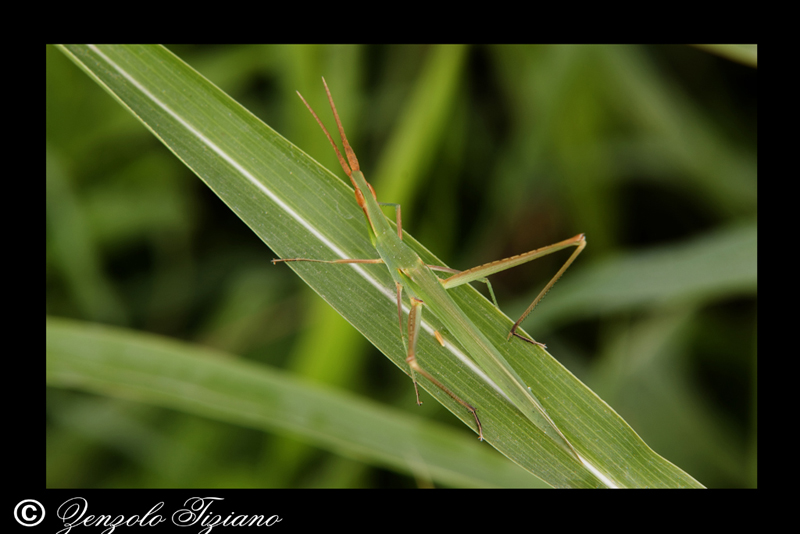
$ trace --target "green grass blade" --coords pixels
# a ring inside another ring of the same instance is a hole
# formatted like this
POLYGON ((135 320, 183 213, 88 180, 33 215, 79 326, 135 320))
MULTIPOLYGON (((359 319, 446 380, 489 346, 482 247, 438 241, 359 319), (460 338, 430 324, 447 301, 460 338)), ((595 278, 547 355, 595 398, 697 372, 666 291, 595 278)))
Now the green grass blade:
POLYGON ((48 386, 76 388, 108 396, 131 399, 265 431, 286 433, 344 455, 411 474, 422 475, 438 484, 472 487, 536 487, 537 480, 476 441, 465 440, 463 434, 422 417, 414 417, 395 409, 383 407, 371 401, 298 380, 287 373, 240 359, 235 356, 149 334, 89 323, 49 318, 46 326, 47 382, 48 386))
MULTIPOLYGON (((639 252, 609 258, 558 283, 559 298, 533 314, 527 324, 536 332, 545 332, 560 321, 632 310, 691 303, 699 305, 732 295, 755 295, 757 288, 757 224, 753 222, 715 230, 692 239, 639 252)), ((510 314, 521 313, 537 293, 522 296, 517 304, 507 306, 510 314)))
MULTIPOLYGON (((281 257, 309 257, 322 259, 376 257, 367 237, 362 215, 348 186, 266 125, 164 48, 149 46, 65 46, 65 53, 128 109, 211 188, 265 242, 281 257)), ((545 352, 520 343, 507 343, 504 338, 512 322, 470 287, 452 290, 455 300, 499 348, 540 400, 554 421, 596 471, 554 458, 542 444, 539 431, 464 362, 423 334, 419 347, 421 364, 479 410, 487 440, 504 455, 551 485, 561 487, 589 487, 603 484, 596 474, 600 472, 613 486, 700 486, 693 478, 653 452, 611 408, 545 352)), ((393 283, 382 266, 336 266, 313 264, 296 264, 291 266, 310 286, 399 367, 407 373, 398 330, 393 283)), ((466 423, 472 423, 471 416, 447 396, 423 382, 422 386, 466 423)), ((406 241, 429 263, 442 263, 408 236, 406 241)))

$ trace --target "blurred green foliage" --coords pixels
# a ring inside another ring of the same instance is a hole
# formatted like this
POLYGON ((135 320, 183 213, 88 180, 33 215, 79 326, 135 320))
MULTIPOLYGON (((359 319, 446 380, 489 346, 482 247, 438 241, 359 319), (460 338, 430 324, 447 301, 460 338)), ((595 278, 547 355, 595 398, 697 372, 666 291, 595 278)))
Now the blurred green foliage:
MULTIPOLYGON (((455 47, 401 46, 175 46, 171 50, 287 138, 331 169, 339 169, 331 149, 293 92, 299 89, 315 107, 322 108, 319 77, 325 75, 362 166, 382 200, 402 203, 404 227, 452 267, 466 268, 586 233, 589 246, 524 326, 606 401, 659 453, 710 487, 756 486, 756 69, 690 46, 493 46, 455 47), (415 81, 429 76, 437 90, 432 108, 421 107, 415 81)), ((288 269, 271 268, 272 252, 133 117, 56 49, 47 47, 47 189, 46 280, 48 314, 150 331, 224 350, 458 425, 436 402, 416 408, 410 381, 390 365, 288 269)), ((183 414, 57 389, 47 389, 47 487, 348 487, 416 485, 414 480, 276 436, 183 414)), ((502 309, 515 318, 564 260, 556 256, 496 276, 492 280, 502 309)))

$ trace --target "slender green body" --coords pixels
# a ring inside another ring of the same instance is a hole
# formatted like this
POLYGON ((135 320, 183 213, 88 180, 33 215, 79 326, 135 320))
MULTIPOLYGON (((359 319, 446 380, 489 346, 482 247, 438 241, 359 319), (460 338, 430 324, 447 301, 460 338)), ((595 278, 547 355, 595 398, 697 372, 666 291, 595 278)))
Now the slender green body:
MULTIPOLYGON (((399 206, 395 205, 397 212, 397 230, 392 228, 383 214, 374 192, 361 171, 355 154, 348 142, 329 90, 325 83, 327 95, 338 127, 344 150, 343 155, 320 119, 302 96, 298 94, 316 120, 334 148, 342 168, 350 178, 355 190, 356 201, 363 210, 367 221, 371 241, 381 259, 351 259, 325 260, 301 258, 275 259, 273 263, 281 262, 304 261, 327 263, 360 263, 385 264, 396 284, 398 313, 401 335, 403 330, 402 291, 406 291, 411 305, 408 321, 407 359, 416 389, 415 372, 422 375, 460 404, 474 415, 479 439, 483 440, 483 432, 476 408, 463 400, 418 364, 415 352, 423 306, 427 307, 444 325, 450 334, 510 400, 530 421, 577 461, 581 459, 569 441, 550 418, 539 401, 497 349, 469 318, 445 290, 472 281, 568 247, 577 247, 572 255, 513 326, 508 334, 533 344, 542 345, 516 332, 522 320, 529 314, 585 246, 583 233, 556 244, 464 271, 445 270, 456 273, 446 279, 441 279, 432 272, 438 267, 426 265, 416 253, 402 241, 399 206)), ((417 403, 421 403, 417 390, 417 403)), ((443 342, 437 332, 437 339, 443 342)))
POLYGON ((370 193, 370 189, 361 171, 353 171, 351 177, 354 183, 363 193, 364 202, 363 206, 370 226, 370 236, 375 247, 394 280, 413 296, 424 302, 425 306, 443 323, 450 333, 464 348, 473 359, 500 388, 523 414, 578 461, 577 453, 569 442, 546 413, 540 403, 505 359, 486 337, 471 321, 442 286, 441 281, 416 253, 400 239, 383 214, 378 203, 370 193))

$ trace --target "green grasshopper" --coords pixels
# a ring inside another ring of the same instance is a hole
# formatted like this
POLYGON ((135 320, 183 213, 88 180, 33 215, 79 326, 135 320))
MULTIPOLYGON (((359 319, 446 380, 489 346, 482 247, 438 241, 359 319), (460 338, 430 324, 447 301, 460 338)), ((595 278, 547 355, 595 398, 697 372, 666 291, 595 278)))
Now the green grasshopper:
MULTIPOLYGON (((272 263, 301 261, 337 264, 384 264, 395 282, 398 314, 401 336, 405 342, 403 321, 402 296, 404 290, 410 301, 407 328, 406 361, 409 365, 418 403, 420 405, 416 374, 422 375, 471 413, 474 417, 479 439, 484 440, 481 422, 475 408, 458 396, 419 365, 416 356, 416 348, 422 317, 423 305, 429 309, 473 359, 526 417, 574 458, 581 461, 573 446, 548 415, 539 401, 501 354, 448 294, 447 289, 475 281, 485 281, 486 276, 511 268, 569 247, 576 247, 572 254, 511 328, 507 340, 516 337, 532 344, 545 346, 518 333, 517 329, 585 247, 586 241, 583 234, 545 247, 463 271, 425 264, 415 251, 403 242, 399 206, 392 204, 397 212, 396 232, 390 225, 383 213, 374 191, 361 172, 357 158, 347 139, 327 83, 322 79, 339 131, 346 159, 315 112, 302 96, 298 94, 318 123, 334 148, 341 166, 354 185, 356 201, 364 212, 371 241, 380 259, 352 259, 322 260, 302 258, 274 259, 272 263), (434 270, 452 273, 448 278, 440 278, 434 274, 434 270)), ((438 341, 444 344, 440 334, 435 332, 438 341)))

